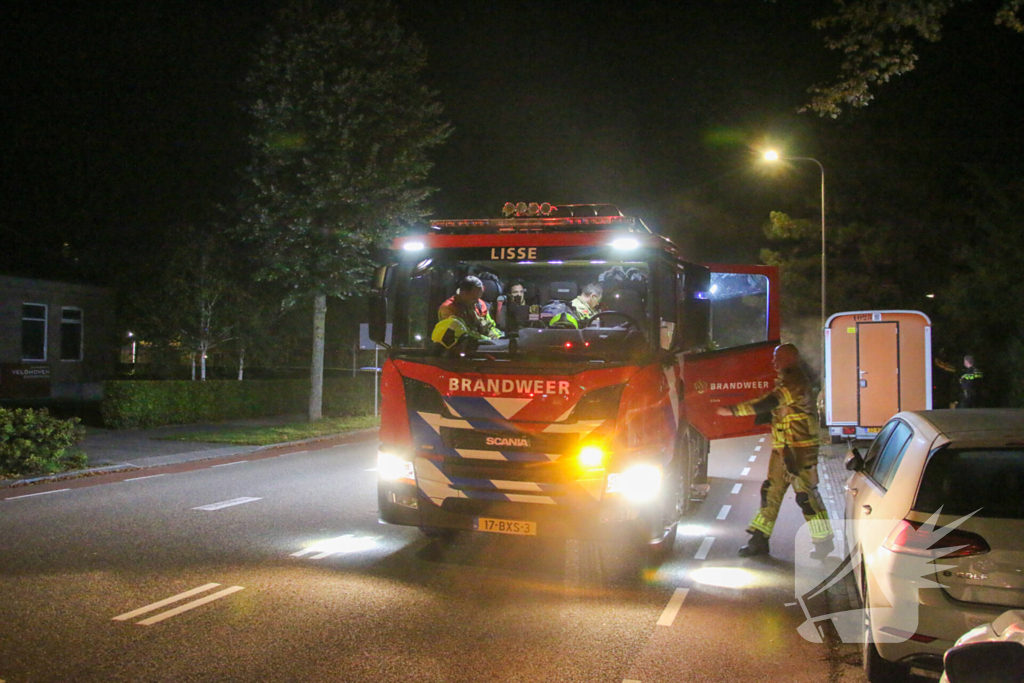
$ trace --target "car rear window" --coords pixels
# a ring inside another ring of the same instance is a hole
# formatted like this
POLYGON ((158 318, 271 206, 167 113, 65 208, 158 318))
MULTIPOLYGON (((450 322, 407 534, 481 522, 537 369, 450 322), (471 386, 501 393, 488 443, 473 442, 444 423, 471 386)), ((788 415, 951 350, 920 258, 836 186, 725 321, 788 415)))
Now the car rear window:
POLYGON ((965 515, 978 510, 977 516, 989 518, 1024 519, 1024 449, 963 449, 940 449, 930 458, 923 475, 914 510, 931 514, 941 507, 944 514, 965 515))

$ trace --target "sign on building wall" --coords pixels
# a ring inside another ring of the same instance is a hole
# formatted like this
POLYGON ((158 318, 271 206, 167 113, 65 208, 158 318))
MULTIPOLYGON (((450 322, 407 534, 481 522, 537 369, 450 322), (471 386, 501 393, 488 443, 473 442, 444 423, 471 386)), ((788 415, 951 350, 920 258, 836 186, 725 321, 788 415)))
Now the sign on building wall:
POLYGON ((49 398, 51 394, 51 379, 50 366, 46 364, 0 364, 0 399, 45 398, 49 398))

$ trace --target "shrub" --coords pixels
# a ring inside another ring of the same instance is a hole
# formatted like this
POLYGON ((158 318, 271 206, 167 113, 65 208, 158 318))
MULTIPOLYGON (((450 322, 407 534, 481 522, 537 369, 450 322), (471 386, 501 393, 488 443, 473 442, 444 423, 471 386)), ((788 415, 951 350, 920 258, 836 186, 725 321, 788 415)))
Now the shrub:
MULTIPOLYGON (((175 424, 188 424, 273 416, 307 412, 309 383, 303 380, 208 380, 204 381, 113 381, 105 383, 102 409, 104 425, 114 428, 136 428, 175 424)), ((345 416, 371 413, 373 409, 373 376, 325 379, 323 390, 324 415, 345 416)))
POLYGON ((0 477, 12 477, 36 474, 44 474, 83 468, 87 462, 87 456, 74 446, 84 438, 85 430, 79 423, 79 419, 62 420, 50 416, 47 410, 19 409, 0 409, 0 477))

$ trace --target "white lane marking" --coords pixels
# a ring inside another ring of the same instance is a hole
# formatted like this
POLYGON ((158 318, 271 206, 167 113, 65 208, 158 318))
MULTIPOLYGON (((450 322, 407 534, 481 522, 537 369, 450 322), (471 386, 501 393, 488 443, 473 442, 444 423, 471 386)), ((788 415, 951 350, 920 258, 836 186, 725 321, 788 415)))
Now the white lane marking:
POLYGON ((260 500, 263 498, 253 497, 243 497, 234 499, 192 508, 194 510, 212 511, 260 500))
POLYGON ((763 443, 766 439, 766 437, 762 437, 759 439, 759 443, 763 443))
POLYGON ((715 540, 715 537, 706 537, 702 542, 693 559, 701 560, 705 560, 715 540))
POLYGON ((827 473, 823 472, 821 474, 822 478, 824 481, 828 481, 829 480, 829 476, 827 473))
POLYGON ((755 462, 757 457, 758 456, 753 455, 749 457, 748 462, 755 462))
POLYGON ((295 455, 300 454, 307 453, 310 451, 306 450, 303 450, 299 451, 283 453, 280 454, 276 457, 281 457, 287 455, 295 455))
POLYGON ((166 473, 162 473, 160 474, 150 475, 139 477, 125 479, 124 481, 135 481, 165 476, 166 473))
POLYGON ((721 509, 716 518, 716 519, 721 520, 725 520, 731 509, 731 505, 723 505, 721 509))
POLYGON ((734 494, 738 494, 740 491, 742 487, 742 483, 736 483, 732 489, 731 493, 734 494))
POLYGON ((12 496, 5 499, 7 500, 12 500, 22 498, 38 496, 45 495, 62 492, 71 490, 68 488, 42 492, 30 494, 25 494, 17 496, 12 496))
POLYGON ((754 452, 760 452, 762 448, 761 446, 757 446, 756 448, 755 446, 754 452))
POLYGON ((673 623, 688 593, 689 589, 685 588, 676 588, 670 600, 657 622, 657 626, 671 626, 673 623))
POLYGON ((749 467, 745 467, 741 472, 741 476, 748 476, 751 468, 749 467))
POLYGON ((164 620, 226 596, 245 589, 240 586, 233 586, 196 600, 168 611, 138 622, 138 625, 149 626, 164 620))
POLYGON ((234 462, 218 464, 212 466, 213 468, 220 467, 231 466, 246 463, 251 461, 247 460, 239 460, 234 462))
POLYGON ((160 608, 199 593, 204 592, 220 585, 219 583, 209 583, 204 585, 137 609, 117 616, 111 620, 124 621, 140 615, 160 608))
POLYGON ((372 468, 364 470, 366 472, 376 472, 379 470, 376 468, 372 468))

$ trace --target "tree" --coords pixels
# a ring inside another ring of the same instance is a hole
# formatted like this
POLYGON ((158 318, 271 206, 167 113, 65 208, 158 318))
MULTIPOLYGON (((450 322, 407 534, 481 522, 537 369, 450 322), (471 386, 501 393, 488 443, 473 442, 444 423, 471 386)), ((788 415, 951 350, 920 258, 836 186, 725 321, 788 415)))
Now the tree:
MULTIPOLYGON (((811 86, 812 99, 806 107, 822 116, 838 117, 843 105, 863 107, 868 105, 877 86, 914 69, 917 62, 922 42, 936 42, 941 39, 943 26, 951 10, 968 0, 837 0, 838 9, 834 14, 815 21, 814 26, 826 33, 825 44, 829 49, 841 52, 843 56, 838 77, 833 83, 811 86)), ((1024 32, 1021 10, 1024 0, 1001 0, 995 15, 995 24, 1005 26, 1017 32, 1024 32)))
POLYGON ((164 305, 152 308, 152 314, 158 318, 165 330, 164 337, 190 352, 192 363, 192 380, 196 379, 196 360, 198 356, 200 367, 200 379, 205 380, 207 354, 214 347, 232 338, 231 309, 243 288, 232 276, 230 250, 219 230, 201 231, 192 227, 187 227, 179 231, 178 246, 172 250, 166 262, 160 295, 165 299, 164 305))
POLYGON ((253 127, 249 140, 251 156, 243 202, 244 220, 242 237, 258 247, 259 257, 258 279, 281 283, 289 292, 287 303, 313 299, 313 348, 309 417, 313 421, 322 416, 323 351, 327 296, 350 298, 365 292, 371 273, 371 250, 425 214, 421 204, 431 191, 421 185, 432 165, 426 154, 451 134, 436 93, 419 82, 426 63, 421 42, 401 30, 390 1, 357 0, 340 9, 322 9, 310 3, 297 3, 280 14, 245 81, 253 127))

